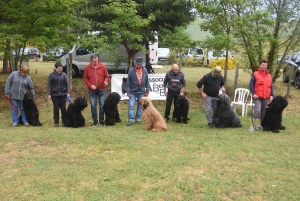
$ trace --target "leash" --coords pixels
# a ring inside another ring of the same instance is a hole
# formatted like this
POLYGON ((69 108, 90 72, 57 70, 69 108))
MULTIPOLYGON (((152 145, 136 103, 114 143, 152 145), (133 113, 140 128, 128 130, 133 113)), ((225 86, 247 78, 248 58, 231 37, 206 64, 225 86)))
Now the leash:
POLYGON ((12 107, 13 107, 15 112, 18 114, 18 109, 13 103, 10 97, 11 96, 7 96, 5 95, 4 99, 8 102, 9 102, 12 107))

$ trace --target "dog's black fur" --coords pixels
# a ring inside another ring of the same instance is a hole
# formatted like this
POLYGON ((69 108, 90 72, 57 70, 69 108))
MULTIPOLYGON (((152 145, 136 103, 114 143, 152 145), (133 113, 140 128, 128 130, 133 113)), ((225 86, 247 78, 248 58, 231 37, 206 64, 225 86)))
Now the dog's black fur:
POLYGON ((280 131, 278 130, 284 130, 285 128, 286 127, 282 126, 282 113, 284 109, 288 106, 288 102, 284 97, 280 96, 275 96, 273 99, 273 101, 267 105, 266 113, 264 118, 261 124, 263 128, 263 131, 271 131, 275 133, 279 133, 280 131))
POLYGON ((82 110, 88 106, 88 105, 87 101, 85 97, 79 97, 74 100, 75 101, 70 103, 67 109, 67 112, 65 120, 65 126, 67 127, 71 127, 76 128, 85 126, 85 119, 81 112, 82 112, 82 110))
POLYGON ((213 119, 213 123, 216 128, 222 128, 233 127, 231 128, 241 127, 242 125, 240 120, 236 113, 233 110, 230 103, 230 99, 229 96, 223 93, 221 94, 219 94, 217 98, 217 108, 213 116, 216 119, 213 119))
POLYGON ((176 122, 179 123, 183 122, 183 123, 187 124, 188 117, 189 107, 189 103, 185 96, 178 96, 177 104, 175 104, 174 113, 174 117, 176 118, 176 122))
MULTIPOLYGON (((34 126, 42 126, 42 125, 39 120, 39 112, 37 107, 32 97, 29 93, 24 94, 23 105, 26 117, 29 124, 29 125, 34 126)), ((19 119, 19 123, 22 124, 22 117, 20 114, 19 119)))
POLYGON ((121 121, 118 110, 118 104, 121 98, 119 94, 116 92, 111 92, 108 96, 106 100, 105 101, 104 106, 105 120, 105 124, 108 126, 112 126, 116 124, 114 123, 118 123, 121 122, 121 121))

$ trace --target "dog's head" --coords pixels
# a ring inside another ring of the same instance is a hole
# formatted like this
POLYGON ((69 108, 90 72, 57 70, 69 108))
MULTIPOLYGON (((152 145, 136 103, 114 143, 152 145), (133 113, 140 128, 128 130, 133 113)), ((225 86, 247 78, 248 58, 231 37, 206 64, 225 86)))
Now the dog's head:
POLYGON ((287 99, 283 98, 285 97, 280 96, 276 96, 272 99, 274 100, 267 106, 270 108, 272 108, 277 109, 282 111, 288 106, 288 102, 287 99))
POLYGON ((229 105, 231 104, 230 99, 228 95, 224 93, 220 94, 219 94, 217 98, 218 104, 229 105))
POLYGON ((152 102, 150 98, 146 97, 141 97, 143 98, 140 98, 139 102, 142 106, 143 110, 144 110, 153 104, 152 103, 152 102))
POLYGON ((178 100, 177 103, 180 104, 186 104, 188 101, 186 97, 184 96, 178 96, 178 100))
POLYGON ((86 98, 82 96, 83 97, 77 97, 74 102, 74 105, 82 110, 86 107, 88 106, 88 104, 86 98))
POLYGON ((108 98, 110 103, 113 104, 118 104, 121 98, 121 96, 116 92, 111 92, 108 98))
POLYGON ((33 99, 31 95, 32 94, 26 93, 25 94, 23 100, 23 105, 25 106, 29 105, 33 103, 33 99))

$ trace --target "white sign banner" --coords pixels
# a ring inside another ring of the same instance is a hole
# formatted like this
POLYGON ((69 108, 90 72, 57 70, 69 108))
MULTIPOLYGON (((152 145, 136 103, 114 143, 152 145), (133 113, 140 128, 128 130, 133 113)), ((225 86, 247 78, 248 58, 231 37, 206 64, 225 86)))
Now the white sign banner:
MULTIPOLYGON (((163 83, 165 76, 165 74, 148 74, 149 83, 150 87, 150 92, 148 96, 151 100, 166 100, 166 98, 164 94, 164 90, 163 83)), ((121 100, 127 100, 129 99, 127 95, 126 91, 124 91, 122 93, 122 84, 126 86, 125 79, 127 79, 127 74, 112 74, 111 79, 111 92, 117 92, 121 96, 121 100)), ((123 90, 124 90, 124 86, 123 88, 123 90)))

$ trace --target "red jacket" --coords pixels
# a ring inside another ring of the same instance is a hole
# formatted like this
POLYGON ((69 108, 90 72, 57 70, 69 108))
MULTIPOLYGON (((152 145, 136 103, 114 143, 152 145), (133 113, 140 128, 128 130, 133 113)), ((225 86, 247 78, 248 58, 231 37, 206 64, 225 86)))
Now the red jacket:
POLYGON ((94 90, 90 87, 93 85, 97 87, 100 91, 106 90, 106 85, 103 83, 106 82, 108 83, 110 80, 108 72, 106 66, 100 62, 98 62, 96 67, 93 67, 91 63, 87 65, 86 66, 84 70, 84 80, 89 90, 90 91, 94 90))
POLYGON ((256 80, 254 85, 255 93, 259 98, 267 99, 270 98, 271 95, 272 79, 271 75, 270 75, 268 70, 267 70, 264 72, 263 70, 259 70, 253 73, 253 74, 256 80))

